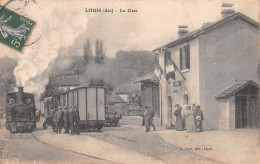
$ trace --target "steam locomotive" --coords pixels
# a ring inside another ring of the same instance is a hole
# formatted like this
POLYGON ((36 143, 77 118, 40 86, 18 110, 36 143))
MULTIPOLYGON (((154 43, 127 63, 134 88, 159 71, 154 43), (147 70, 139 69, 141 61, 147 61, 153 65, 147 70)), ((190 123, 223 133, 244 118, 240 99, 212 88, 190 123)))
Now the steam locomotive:
POLYGON ((36 110, 35 106, 34 95, 30 93, 23 92, 23 87, 18 87, 18 92, 9 93, 7 94, 6 105, 6 123, 5 125, 7 130, 10 130, 11 133, 16 132, 32 132, 35 128, 36 130, 36 110))

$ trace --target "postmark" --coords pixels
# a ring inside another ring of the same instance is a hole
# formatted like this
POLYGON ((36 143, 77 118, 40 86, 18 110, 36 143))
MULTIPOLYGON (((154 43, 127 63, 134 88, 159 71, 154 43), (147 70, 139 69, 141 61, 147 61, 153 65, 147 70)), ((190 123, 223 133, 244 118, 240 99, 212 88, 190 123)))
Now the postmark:
POLYGON ((21 52, 23 51, 24 47, 29 39, 30 34, 31 36, 32 31, 36 24, 36 22, 31 19, 24 16, 4 6, 0 5, 0 41, 1 43, 6 45, 11 48, 21 52))

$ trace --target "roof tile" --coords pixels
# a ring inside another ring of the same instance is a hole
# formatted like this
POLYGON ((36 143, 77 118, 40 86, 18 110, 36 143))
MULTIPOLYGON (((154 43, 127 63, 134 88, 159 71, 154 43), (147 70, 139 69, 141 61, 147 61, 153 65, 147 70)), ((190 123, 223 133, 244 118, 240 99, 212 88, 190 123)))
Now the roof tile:
POLYGON ((235 82, 227 88, 220 92, 214 97, 219 98, 223 98, 227 97, 249 85, 252 84, 259 88, 259 84, 256 83, 251 80, 246 80, 248 81, 239 81, 235 82))

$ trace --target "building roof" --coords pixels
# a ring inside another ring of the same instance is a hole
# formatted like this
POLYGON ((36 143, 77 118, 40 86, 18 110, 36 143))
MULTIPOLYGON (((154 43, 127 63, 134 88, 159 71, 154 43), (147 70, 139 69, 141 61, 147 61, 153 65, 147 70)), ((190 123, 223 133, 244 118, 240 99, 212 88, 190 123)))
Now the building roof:
POLYGON ((205 23, 207 24, 201 27, 201 28, 183 35, 183 36, 174 41, 171 42, 167 44, 157 48, 152 51, 154 52, 162 48, 169 48, 182 43, 188 41, 197 37, 203 34, 209 33, 210 32, 220 27, 226 23, 231 21, 239 19, 249 24, 258 28, 259 28, 259 23, 252 19, 239 12, 236 13, 231 15, 225 18, 220 20, 213 23, 205 23))
POLYGON ((151 82, 158 83, 159 81, 158 77, 153 73, 155 72, 151 72, 141 77, 137 78, 137 80, 133 83, 144 82, 151 82))
POLYGON ((231 85, 222 91, 218 93, 215 97, 216 98, 225 98, 230 96, 244 88, 249 85, 252 85, 258 88, 259 88, 259 84, 258 84, 251 80, 247 80, 249 81, 237 81, 235 82, 231 85))
POLYGON ((118 95, 114 92, 112 92, 106 99, 106 104, 108 105, 112 105, 118 103, 125 103, 125 101, 118 95))
POLYGON ((132 83, 128 84, 123 84, 117 87, 114 91, 118 94, 131 94, 141 91, 141 85, 137 83, 134 84, 132 83))
POLYGON ((79 78, 79 76, 61 76, 59 77, 55 77, 51 83, 51 85, 56 86, 76 86, 80 85, 79 78))

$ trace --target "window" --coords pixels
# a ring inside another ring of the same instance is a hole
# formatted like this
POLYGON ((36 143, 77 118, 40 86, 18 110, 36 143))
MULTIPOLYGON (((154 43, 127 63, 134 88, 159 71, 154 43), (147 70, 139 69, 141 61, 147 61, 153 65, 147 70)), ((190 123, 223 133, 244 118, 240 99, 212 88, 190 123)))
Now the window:
POLYGON ((164 57, 164 69, 166 70, 167 61, 170 60, 171 60, 171 53, 168 51, 166 51, 164 57))
POLYGON ((180 53, 180 69, 183 70, 190 69, 190 46, 189 44, 179 49, 180 53))

